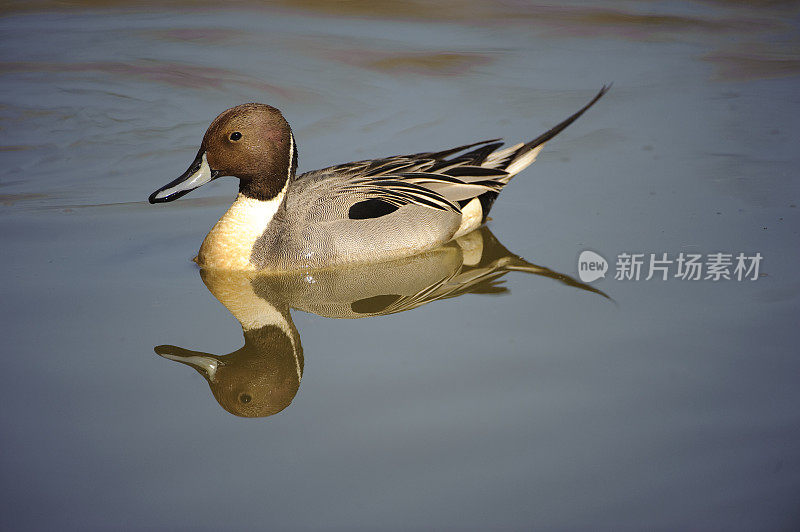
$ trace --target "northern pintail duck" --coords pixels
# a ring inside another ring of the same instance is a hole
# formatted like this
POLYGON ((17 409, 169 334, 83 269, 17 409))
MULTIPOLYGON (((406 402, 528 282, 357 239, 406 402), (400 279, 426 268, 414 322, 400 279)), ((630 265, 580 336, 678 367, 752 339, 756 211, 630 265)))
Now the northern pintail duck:
POLYGON ((445 150, 353 162, 296 175, 298 149, 291 128, 278 109, 259 103, 243 104, 222 112, 209 126, 193 164, 183 175, 149 195, 149 203, 170 202, 223 175, 239 178, 239 193, 233 204, 211 230, 202 244, 196 260, 201 267, 210 269, 290 271, 356 262, 374 262, 412 255, 429 250, 469 232, 484 223, 495 199, 511 178, 533 162, 544 145, 584 113, 609 90, 605 85, 586 106, 548 131, 530 141, 505 148, 498 138, 445 150))

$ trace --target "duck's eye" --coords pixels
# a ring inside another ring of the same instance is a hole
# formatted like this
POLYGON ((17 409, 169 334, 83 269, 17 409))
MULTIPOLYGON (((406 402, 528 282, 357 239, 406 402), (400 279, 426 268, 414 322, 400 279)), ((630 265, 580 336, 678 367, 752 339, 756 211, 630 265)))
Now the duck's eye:
POLYGON ((242 137, 242 135, 239 131, 231 133, 230 138, 231 141, 237 141, 241 139, 242 137))
POLYGON ((253 398, 249 395, 244 393, 242 394, 240 394, 239 399, 242 403, 246 404, 250 402, 252 399, 253 398))

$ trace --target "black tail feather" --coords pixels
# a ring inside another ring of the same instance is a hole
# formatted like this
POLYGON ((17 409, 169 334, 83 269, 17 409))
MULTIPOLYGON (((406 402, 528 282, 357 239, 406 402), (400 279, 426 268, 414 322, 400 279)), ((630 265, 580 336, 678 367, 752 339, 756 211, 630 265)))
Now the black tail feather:
POLYGON ((549 141, 565 129, 575 121, 590 108, 604 95, 608 92, 613 84, 604 85, 591 101, 578 111, 549 130, 525 144, 516 151, 513 156, 509 158, 509 162, 506 167, 511 164, 518 157, 526 154, 536 147, 549 141))

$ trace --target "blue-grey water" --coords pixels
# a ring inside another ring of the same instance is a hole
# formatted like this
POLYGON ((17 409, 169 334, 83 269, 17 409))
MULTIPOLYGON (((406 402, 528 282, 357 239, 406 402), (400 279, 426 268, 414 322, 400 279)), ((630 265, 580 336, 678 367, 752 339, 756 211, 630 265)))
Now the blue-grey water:
POLYGON ((570 2, 556 6, 517 2, 297 2, 146 5, 123 2, 10 2, 0 9, 0 201, 2 380, 0 395, 0 526, 4 530, 126 529, 291 530, 537 529, 542 530, 791 530, 800 527, 800 279, 800 173, 800 9, 795 2, 677 1, 570 2), (523 257, 553 274, 510 273, 457 293, 472 271, 465 248, 450 248, 426 267, 379 268, 393 287, 383 288, 374 272, 327 279, 311 276, 294 283, 209 279, 191 261, 208 229, 226 209, 236 191, 235 179, 221 179, 172 204, 151 206, 146 196, 187 169, 209 122, 225 108, 252 100, 281 108, 298 140, 301 171, 358 159, 439 149, 487 138, 529 140, 572 113, 612 80, 615 86, 593 109, 546 146, 536 163, 513 180, 494 205, 489 226, 504 256, 523 257), (269 417, 244 418, 193 368, 158 355, 190 351, 244 360, 255 369, 264 357, 273 384, 247 374, 266 393, 284 398, 269 417), (713 255, 763 256, 755 279, 688 280, 677 277, 630 280, 614 279, 619 254, 713 255), (227 281, 284 309, 302 347, 278 349, 247 332, 220 292, 227 281), (578 255, 590 249, 609 261, 607 276, 590 284, 612 299, 559 281, 578 276, 578 255), (433 282, 439 290, 427 300, 415 293, 433 282), (332 319, 361 309, 364 319, 332 319))

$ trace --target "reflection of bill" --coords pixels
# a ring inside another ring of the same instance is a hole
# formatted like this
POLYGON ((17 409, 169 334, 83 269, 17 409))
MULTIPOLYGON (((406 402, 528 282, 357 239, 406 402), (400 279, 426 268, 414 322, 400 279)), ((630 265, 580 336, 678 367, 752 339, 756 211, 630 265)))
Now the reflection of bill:
POLYGON ((358 318, 403 312, 440 299, 456 297, 467 293, 492 294, 509 292, 500 279, 510 271, 519 271, 552 278, 562 283, 607 297, 604 293, 571 277, 528 262, 510 252, 484 227, 432 251, 395 261, 376 264, 355 264, 342 268, 272 274, 203 270, 201 276, 208 289, 240 322, 244 335, 244 346, 230 354, 222 356, 165 345, 157 346, 154 351, 162 357, 191 366, 205 377, 215 398, 225 410, 242 417, 265 417, 279 412, 291 403, 298 390, 303 373, 304 361, 299 335, 290 316, 290 309, 297 309, 332 318, 358 318))
POLYGON ((600 278, 604 278, 608 268, 608 263, 602 256, 592 251, 586 250, 580 253, 578 261, 578 274, 581 281, 586 282, 592 282, 600 278))

